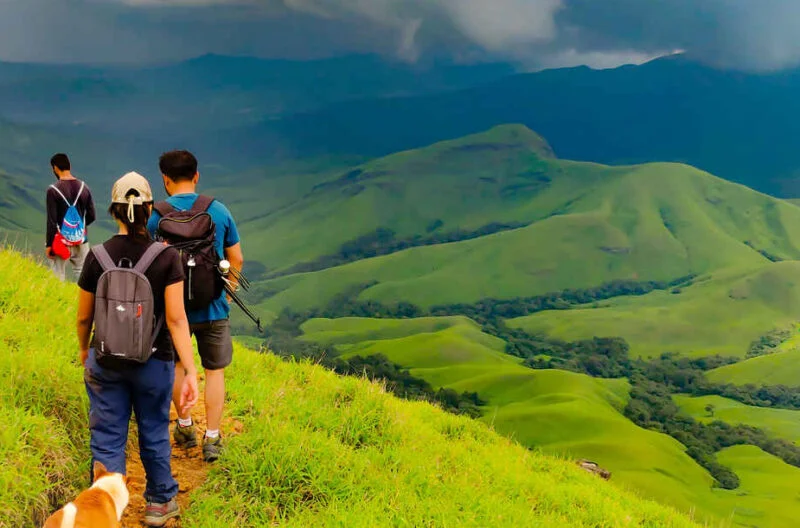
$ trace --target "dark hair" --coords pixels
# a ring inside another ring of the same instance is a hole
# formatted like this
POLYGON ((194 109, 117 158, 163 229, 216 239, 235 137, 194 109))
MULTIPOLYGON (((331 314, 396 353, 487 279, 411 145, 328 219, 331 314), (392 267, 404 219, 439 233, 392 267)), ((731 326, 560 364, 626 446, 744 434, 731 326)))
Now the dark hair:
POLYGON ((198 162, 195 156, 187 150, 176 150, 162 154, 159 160, 159 166, 162 174, 166 176, 174 182, 189 181, 194 177, 198 170, 198 162))
MULTIPOLYGON (((147 226, 152 210, 152 202, 147 202, 141 205, 134 205, 134 221, 130 222, 128 215, 128 204, 116 203, 112 203, 108 211, 112 217, 122 222, 127 228, 129 240, 140 243, 146 243, 152 241, 147 226)), ((130 194, 139 196, 138 192, 131 190, 130 194)))
POLYGON ((69 158, 66 154, 62 153, 58 153, 53 155, 50 161, 51 166, 56 168, 62 171, 66 171, 71 170, 71 164, 69 158))

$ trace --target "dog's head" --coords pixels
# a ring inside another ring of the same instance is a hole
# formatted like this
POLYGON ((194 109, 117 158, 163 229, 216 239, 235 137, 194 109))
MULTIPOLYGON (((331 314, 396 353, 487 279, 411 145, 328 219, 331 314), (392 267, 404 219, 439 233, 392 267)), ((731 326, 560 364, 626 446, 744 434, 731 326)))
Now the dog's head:
POLYGON ((128 477, 119 473, 112 473, 100 462, 95 461, 93 469, 94 480, 92 488, 97 488, 102 490, 109 494, 114 502, 117 512, 117 518, 121 519, 123 511, 127 506, 129 502, 128 477))

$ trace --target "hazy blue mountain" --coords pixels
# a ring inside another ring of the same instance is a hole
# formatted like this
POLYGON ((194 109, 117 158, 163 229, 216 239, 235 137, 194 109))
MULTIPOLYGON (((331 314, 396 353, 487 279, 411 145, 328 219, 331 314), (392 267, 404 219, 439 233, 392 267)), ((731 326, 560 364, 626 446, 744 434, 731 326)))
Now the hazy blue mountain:
POLYGON ((718 70, 697 64, 678 56, 657 60, 641 66, 627 66, 610 70, 594 70, 582 67, 510 76, 487 84, 446 93, 400 98, 363 100, 340 103, 315 112, 307 112, 247 129, 229 140, 244 150, 254 150, 261 141, 281 141, 282 150, 301 157, 314 153, 347 153, 375 157, 473 133, 507 122, 523 123, 547 137, 560 157, 613 164, 665 161, 685 162, 756 189, 783 196, 800 196, 800 149, 800 70, 763 75, 718 70))

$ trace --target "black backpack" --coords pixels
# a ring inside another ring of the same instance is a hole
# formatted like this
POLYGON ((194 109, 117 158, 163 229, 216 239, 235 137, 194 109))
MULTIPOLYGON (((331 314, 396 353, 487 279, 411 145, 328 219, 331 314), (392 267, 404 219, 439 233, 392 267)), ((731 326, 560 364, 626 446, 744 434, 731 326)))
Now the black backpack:
POLYGON ((215 236, 216 228, 208 209, 215 198, 199 195, 191 209, 184 211, 179 211, 166 202, 158 202, 154 207, 162 217, 159 221, 157 233, 158 237, 177 249, 180 253, 186 277, 185 284, 185 307, 188 312, 207 308, 210 304, 221 296, 224 286, 224 282, 218 266, 221 259, 215 247, 215 236))

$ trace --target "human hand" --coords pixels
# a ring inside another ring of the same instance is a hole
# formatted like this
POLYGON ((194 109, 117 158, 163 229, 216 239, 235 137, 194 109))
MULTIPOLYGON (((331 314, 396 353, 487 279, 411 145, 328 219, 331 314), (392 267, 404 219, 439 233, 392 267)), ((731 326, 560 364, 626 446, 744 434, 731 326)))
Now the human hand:
POLYGON ((195 370, 191 372, 187 372, 184 378, 181 390, 179 404, 181 414, 186 413, 192 409, 197 403, 199 396, 197 374, 195 370))
POLYGON ((55 256, 52 251, 52 247, 46 247, 45 252, 46 257, 49 259, 53 260, 55 257, 55 256))
POLYGON ((86 367, 86 363, 88 359, 89 352, 88 349, 86 350, 81 350, 79 354, 79 359, 81 363, 84 368, 86 367))

